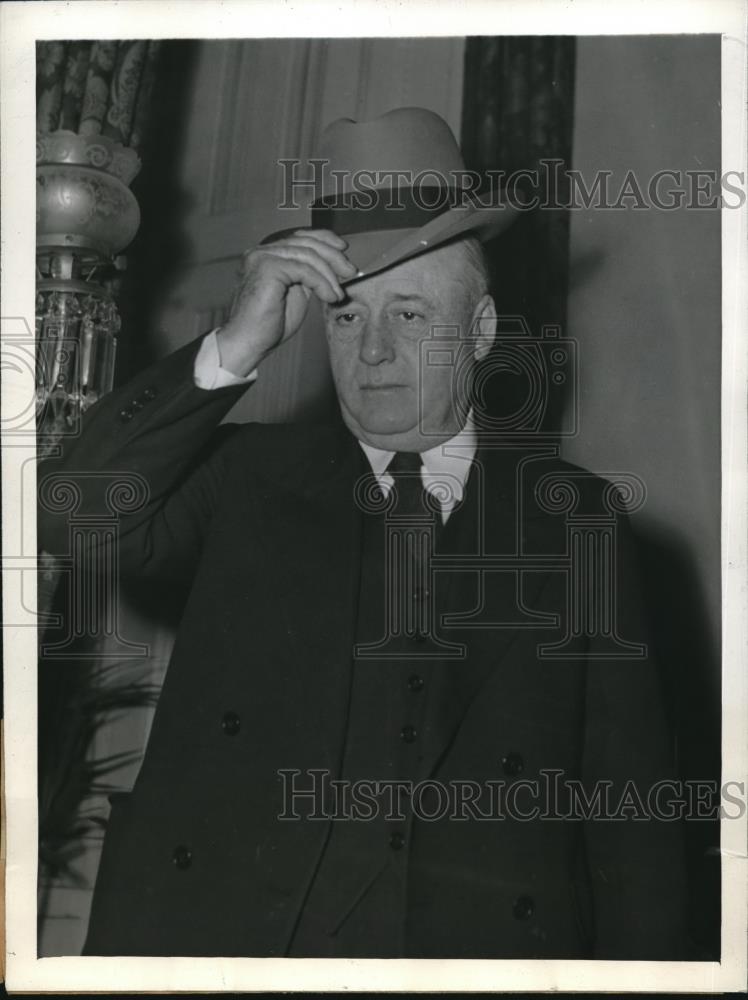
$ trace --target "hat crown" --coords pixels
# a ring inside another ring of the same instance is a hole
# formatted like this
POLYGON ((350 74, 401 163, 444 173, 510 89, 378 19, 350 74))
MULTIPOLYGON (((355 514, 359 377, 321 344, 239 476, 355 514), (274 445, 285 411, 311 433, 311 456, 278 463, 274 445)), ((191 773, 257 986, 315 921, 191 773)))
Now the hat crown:
MULTIPOLYGON (((344 117, 333 122, 323 131, 317 148, 313 172, 315 193, 309 228, 329 230, 347 240, 346 254, 358 270, 352 281, 377 273, 458 238, 475 236, 484 241, 504 230, 516 214, 512 206, 476 204, 471 196, 472 186, 466 183, 464 162, 454 134, 441 116, 423 107, 397 108, 369 121, 356 121, 344 117)), ((271 243, 299 230, 298 225, 268 235, 262 243, 271 243)))
POLYGON ((392 110, 370 121, 357 121, 347 118, 338 119, 327 126, 321 137, 318 157, 326 162, 323 173, 322 196, 350 192, 356 189, 356 178, 362 171, 366 172, 367 187, 409 186, 414 183, 430 185, 455 185, 454 173, 464 171, 464 163, 456 140, 449 126, 441 116, 424 108, 406 107, 392 110), (393 176, 393 172, 407 172, 407 177, 393 176))

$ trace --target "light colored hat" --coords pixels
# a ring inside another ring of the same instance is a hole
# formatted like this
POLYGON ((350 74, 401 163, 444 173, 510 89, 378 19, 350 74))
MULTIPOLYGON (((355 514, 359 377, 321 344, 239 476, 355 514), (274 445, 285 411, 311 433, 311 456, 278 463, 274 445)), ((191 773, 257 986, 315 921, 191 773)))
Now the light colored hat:
MULTIPOLYGON (((338 118, 322 134, 318 158, 326 163, 322 175, 322 196, 311 205, 311 228, 331 230, 348 241, 347 255, 360 271, 357 277, 368 276, 459 237, 472 235, 484 241, 501 233, 518 214, 510 205, 478 205, 464 192, 465 167, 459 147, 449 126, 438 114, 423 108, 409 107, 392 110, 368 123, 338 118)), ((272 233, 263 244, 279 238, 296 229, 272 233)))

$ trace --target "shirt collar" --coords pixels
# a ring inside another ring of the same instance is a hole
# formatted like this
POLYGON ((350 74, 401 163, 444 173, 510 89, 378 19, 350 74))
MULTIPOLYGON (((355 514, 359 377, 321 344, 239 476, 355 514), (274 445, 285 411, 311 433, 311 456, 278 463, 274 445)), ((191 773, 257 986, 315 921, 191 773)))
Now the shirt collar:
MULTIPOLYGON (((431 449, 421 453, 422 473, 427 486, 430 480, 437 479, 441 476, 448 476, 455 486, 459 487, 457 500, 461 499, 472 462, 477 449, 477 435, 471 410, 463 427, 455 436, 431 449)), ((377 479, 385 485, 390 486, 392 481, 386 470, 395 452, 378 449, 362 441, 358 441, 377 479)))

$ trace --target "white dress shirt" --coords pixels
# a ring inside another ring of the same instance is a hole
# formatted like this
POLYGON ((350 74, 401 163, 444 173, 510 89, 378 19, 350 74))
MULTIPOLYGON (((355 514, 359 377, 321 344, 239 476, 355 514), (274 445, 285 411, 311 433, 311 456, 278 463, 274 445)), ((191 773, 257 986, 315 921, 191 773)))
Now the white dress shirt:
MULTIPOLYGON (((422 453, 421 477, 425 488, 439 499, 444 524, 455 507, 462 499, 469 471, 477 449, 477 439, 471 411, 463 428, 452 438, 422 453)), ((257 369, 244 377, 238 376, 221 366, 216 334, 218 330, 214 330, 205 337, 196 357, 194 368, 194 379, 197 387, 208 390, 234 385, 249 384, 257 378, 257 369)), ((386 470, 395 453, 376 448, 364 442, 359 441, 380 486, 388 494, 394 482, 392 477, 386 470)))
MULTIPOLYGON (((421 476, 424 487, 439 500, 443 524, 447 521, 454 507, 462 500, 467 479, 477 446, 476 434, 471 412, 461 431, 449 440, 421 453, 421 476)), ((388 494, 394 482, 393 478, 386 470, 395 453, 375 448, 363 441, 359 441, 381 488, 388 494)))
POLYGON ((220 356, 217 339, 218 327, 205 336, 195 359, 193 375, 195 383, 198 388, 210 390, 233 385, 249 384, 257 379, 257 368, 244 377, 238 376, 221 366, 220 356))

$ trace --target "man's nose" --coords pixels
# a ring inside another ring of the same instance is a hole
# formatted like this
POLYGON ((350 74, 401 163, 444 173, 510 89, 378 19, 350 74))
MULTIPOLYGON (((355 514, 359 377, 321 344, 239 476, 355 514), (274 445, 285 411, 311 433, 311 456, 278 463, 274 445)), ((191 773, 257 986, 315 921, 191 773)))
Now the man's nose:
POLYGON ((366 324, 363 331, 360 344, 360 360, 369 365, 375 365, 394 360, 395 355, 394 346, 394 338, 386 323, 380 322, 371 322, 366 324))

